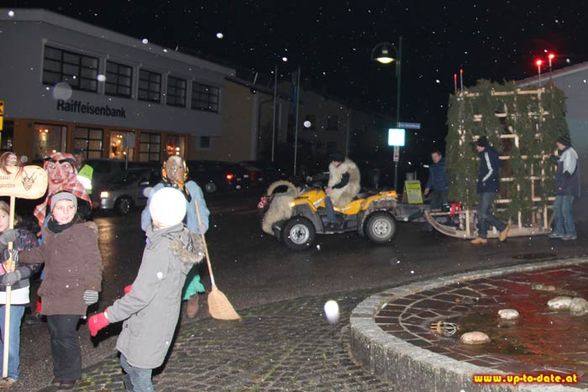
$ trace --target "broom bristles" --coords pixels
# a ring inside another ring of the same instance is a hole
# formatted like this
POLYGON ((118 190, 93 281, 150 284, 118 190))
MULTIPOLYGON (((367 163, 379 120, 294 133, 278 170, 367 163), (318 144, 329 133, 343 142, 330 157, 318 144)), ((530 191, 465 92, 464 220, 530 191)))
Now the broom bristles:
POLYGON ((215 319, 222 320, 241 320, 239 315, 229 301, 225 295, 215 286, 213 286, 211 291, 208 295, 208 302, 209 312, 211 316, 215 319))

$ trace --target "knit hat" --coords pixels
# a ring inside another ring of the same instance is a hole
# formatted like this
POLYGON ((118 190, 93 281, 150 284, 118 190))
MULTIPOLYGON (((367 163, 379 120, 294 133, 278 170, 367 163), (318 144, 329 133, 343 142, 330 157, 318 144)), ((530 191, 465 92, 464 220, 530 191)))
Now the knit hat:
POLYGON ((179 190, 169 187, 165 187, 155 192, 152 196, 149 205, 149 211, 153 221, 158 223, 162 227, 168 227, 176 225, 182 222, 186 214, 186 198, 179 190))
POLYGON ((561 135, 557 140, 557 142, 562 144, 568 147, 571 146, 571 141, 570 137, 566 135, 561 135))
POLYGON ((486 136, 481 136, 477 139, 476 144, 477 146, 484 147, 489 147, 489 142, 486 136))
POLYGON ((68 200, 73 202, 75 208, 77 208, 77 199, 75 195, 69 192, 61 192, 54 194, 51 198, 51 202, 50 206, 52 211, 57 202, 63 200, 68 200))

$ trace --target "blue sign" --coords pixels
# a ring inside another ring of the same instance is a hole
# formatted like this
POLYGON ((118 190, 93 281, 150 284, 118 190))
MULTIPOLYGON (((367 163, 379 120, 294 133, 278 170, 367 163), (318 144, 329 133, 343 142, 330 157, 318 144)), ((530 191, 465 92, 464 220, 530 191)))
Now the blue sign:
POLYGON ((405 138, 406 130, 401 128, 392 128, 388 129, 388 145, 391 146, 398 146, 400 147, 405 146, 405 138))

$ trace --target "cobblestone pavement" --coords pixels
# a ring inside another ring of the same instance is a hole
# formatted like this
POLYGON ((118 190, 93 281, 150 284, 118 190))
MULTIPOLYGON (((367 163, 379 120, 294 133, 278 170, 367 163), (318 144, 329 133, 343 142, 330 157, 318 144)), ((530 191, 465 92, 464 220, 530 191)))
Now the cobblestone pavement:
MULTIPOLYGON (((390 386, 376 379, 352 362, 348 348, 349 314, 353 307, 371 293, 366 291, 332 297, 340 304, 341 321, 333 326, 326 321, 322 310, 325 302, 331 297, 302 298, 253 308, 242 311, 242 322, 225 322, 206 319, 183 325, 179 333, 169 360, 161 373, 155 377, 156 389, 161 392, 174 391, 392 391, 390 386)), ((97 365, 85 370, 77 391, 124 391, 118 358, 113 355, 97 365)), ((54 389, 46 388, 47 392, 54 389)))
POLYGON ((417 293, 391 301, 376 316, 376 323, 385 331, 414 345, 458 360, 508 373, 525 373, 554 372, 566 374, 576 373, 580 381, 576 386, 582 388, 588 387, 586 354, 588 350, 588 330, 586 326, 587 316, 578 317, 570 315, 569 311, 550 311, 546 303, 557 296, 583 297, 588 298, 588 264, 575 265, 528 272, 522 272, 450 285, 417 293), (473 330, 485 332, 492 340, 489 344, 477 346, 461 345, 458 340, 460 335, 473 330), (440 320, 454 322, 459 326, 458 333, 451 337, 443 337, 431 331, 431 324, 440 320), (520 312, 519 321, 499 321, 497 311, 506 308, 514 308, 520 312))

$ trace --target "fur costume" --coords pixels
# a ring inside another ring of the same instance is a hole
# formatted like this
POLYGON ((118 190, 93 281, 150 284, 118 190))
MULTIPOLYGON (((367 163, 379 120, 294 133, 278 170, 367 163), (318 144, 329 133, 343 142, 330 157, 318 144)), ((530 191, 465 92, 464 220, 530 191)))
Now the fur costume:
POLYGON ((299 190, 291 183, 287 181, 277 181, 270 185, 267 192, 268 196, 273 197, 273 198, 268 209, 263 216, 262 225, 262 230, 268 234, 273 235, 272 227, 274 223, 290 218, 292 215, 292 209, 289 204, 299 195, 299 190), (279 193, 272 196, 274 190, 278 187, 284 185, 288 187, 288 191, 284 193, 279 193))
POLYGON ((340 182, 344 173, 348 172, 350 176, 349 181, 344 187, 337 189, 333 189, 329 195, 335 207, 343 207, 353 200, 353 198, 360 192, 360 181, 361 179, 359 170, 355 163, 348 158, 347 158, 337 167, 332 161, 329 167, 329 177, 328 186, 331 188, 340 182))

